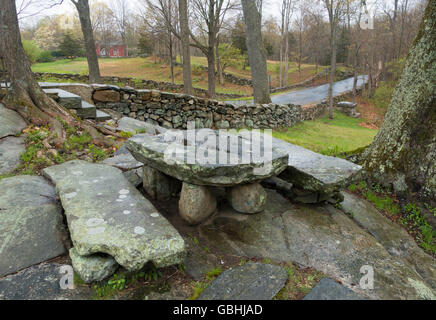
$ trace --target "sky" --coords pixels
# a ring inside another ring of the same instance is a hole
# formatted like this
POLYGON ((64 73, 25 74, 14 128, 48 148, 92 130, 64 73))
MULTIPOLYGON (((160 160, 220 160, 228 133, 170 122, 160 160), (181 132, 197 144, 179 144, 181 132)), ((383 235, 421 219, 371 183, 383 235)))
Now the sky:
MULTIPOLYGON (((34 1, 34 4, 30 5, 20 16, 20 20, 21 24, 25 25, 29 25, 36 24, 38 20, 46 16, 54 15, 58 14, 71 13, 75 12, 75 8, 70 0, 16 0, 17 9, 18 11, 22 4, 26 4, 30 1, 34 1), (48 7, 53 3, 58 3, 62 1, 62 4, 49 8, 48 7)), ((278 12, 279 4, 281 0, 266 0, 265 11, 266 15, 273 15, 278 12)), ((134 9, 137 4, 139 0, 128 0, 131 9, 134 9)), ((96 0, 99 2, 103 2, 109 4, 112 0, 96 0)))
MULTIPOLYGON (((46 16, 75 12, 75 8, 70 0, 16 0, 17 10, 24 4, 31 2, 32 4, 20 16, 20 21, 21 25, 27 26, 36 24, 38 20, 46 16), (48 8, 50 4, 62 2, 62 4, 51 7, 53 8, 48 8)), ((281 0, 265 0, 264 11, 264 16, 267 17, 272 16, 279 19, 279 11, 281 0)), ((128 0, 129 4, 132 10, 138 5, 139 0, 128 0)), ((94 1, 103 2, 109 4, 112 0, 96 0, 94 1)), ((368 3, 370 3, 375 0, 369 0, 368 3)))

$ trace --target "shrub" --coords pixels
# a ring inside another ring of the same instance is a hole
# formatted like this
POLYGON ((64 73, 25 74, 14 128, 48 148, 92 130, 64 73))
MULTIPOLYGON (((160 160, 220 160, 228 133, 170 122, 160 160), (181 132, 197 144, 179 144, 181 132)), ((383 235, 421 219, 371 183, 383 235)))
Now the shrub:
POLYGON ((39 58, 41 54, 41 49, 32 41, 27 40, 23 40, 22 43, 27 57, 30 63, 30 64, 34 64, 39 58))
POLYGON ((54 61, 54 59, 50 51, 42 51, 37 61, 40 62, 44 63, 45 62, 50 62, 54 61))

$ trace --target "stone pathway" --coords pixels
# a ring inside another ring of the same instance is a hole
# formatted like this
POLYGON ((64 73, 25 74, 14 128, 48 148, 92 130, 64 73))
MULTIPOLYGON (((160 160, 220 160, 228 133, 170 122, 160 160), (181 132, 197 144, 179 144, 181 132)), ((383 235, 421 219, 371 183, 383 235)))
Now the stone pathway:
POLYGON ((103 253, 113 257, 119 264, 128 270, 133 271, 140 270, 149 262, 153 262, 156 267, 162 267, 182 263, 185 253, 185 247, 184 242, 180 235, 144 196, 125 178, 120 170, 110 166, 89 163, 82 161, 72 161, 61 165, 51 167, 44 170, 44 175, 55 183, 65 211, 71 236, 75 250, 79 256, 86 257, 103 253))
POLYGON ((54 187, 41 177, 19 176, 0 180, 0 277, 11 274, 28 267, 56 257, 66 252, 64 244, 68 238, 67 232, 63 223, 62 208, 57 200, 54 187))
POLYGON ((267 264, 255 263, 250 262, 242 266, 225 271, 212 282, 210 286, 205 289, 198 300, 272 300, 285 285, 288 279, 288 275, 285 269, 281 267, 267 264))

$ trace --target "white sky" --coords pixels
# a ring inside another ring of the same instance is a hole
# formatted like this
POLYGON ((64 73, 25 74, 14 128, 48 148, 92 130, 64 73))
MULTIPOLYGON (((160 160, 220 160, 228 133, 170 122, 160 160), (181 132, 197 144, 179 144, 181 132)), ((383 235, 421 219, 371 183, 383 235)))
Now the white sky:
MULTIPOLYGON (((46 16, 75 12, 75 8, 70 0, 63 0, 62 4, 54 6, 53 8, 46 9, 51 3, 55 2, 59 2, 62 0, 33 0, 38 2, 33 5, 29 6, 25 12, 21 16, 20 22, 25 25, 31 25, 36 23, 37 21, 46 16), (40 9, 46 6, 43 10, 40 9)), ((265 16, 273 15, 278 16, 278 13, 281 0, 266 0, 264 12, 265 16)), ((130 9, 134 10, 135 7, 140 0, 129 0, 130 9)), ((26 3, 32 0, 16 0, 17 10, 19 10, 19 8, 22 3, 26 3)), ((103 2, 109 4, 112 0, 96 0, 94 1, 103 2)))
MULTIPOLYGON (((75 12, 75 8, 70 0, 63 0, 62 5, 57 5, 49 9, 45 9, 55 2, 61 2, 61 0, 16 0, 17 6, 17 11, 22 3, 26 3, 30 1, 34 3, 33 5, 29 6, 27 10, 20 16, 21 20, 20 21, 22 25, 32 25, 42 18, 46 16, 75 12), (33 14, 38 13, 37 16, 33 14)), ((264 11, 264 16, 268 17, 272 15, 278 19, 279 17, 279 12, 280 4, 282 0, 265 0, 264 11)), ((140 0, 129 0, 128 2, 133 12, 134 10, 140 0)), ((90 0, 90 2, 93 1, 103 2, 109 4, 112 0, 90 0)), ((369 6, 371 8, 371 3, 375 0, 368 0, 369 6)), ((391 3, 393 0, 384 0, 391 3)), ((316 0, 312 0, 315 2, 316 0)))

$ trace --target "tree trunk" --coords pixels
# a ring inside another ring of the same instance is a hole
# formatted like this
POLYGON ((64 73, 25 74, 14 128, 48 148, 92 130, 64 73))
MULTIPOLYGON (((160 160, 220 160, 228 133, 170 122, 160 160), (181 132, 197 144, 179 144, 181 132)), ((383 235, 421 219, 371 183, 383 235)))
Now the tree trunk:
POLYGON ((82 32, 84 37, 85 47, 89 70, 89 79, 90 83, 101 83, 101 79, 97 55, 90 16, 90 12, 88 0, 71 0, 76 7, 78 12, 81 25, 82 32))
POLYGON ((183 65, 184 92, 184 93, 189 95, 193 95, 192 76, 191 67, 190 44, 189 28, 187 0, 179 0, 179 10, 180 20, 181 40, 182 47, 183 65))
POLYGON ((220 40, 218 35, 216 43, 216 65, 219 82, 222 86, 224 83, 224 81, 223 70, 220 58, 219 50, 220 40))
POLYGON ((48 138, 58 147, 62 144, 65 139, 65 131, 60 120, 61 119, 71 126, 80 126, 89 132, 93 138, 96 144, 107 144, 103 136, 98 133, 96 129, 89 125, 78 123, 72 115, 45 94, 34 78, 21 41, 21 37, 18 23, 16 7, 14 0, 1 0, 0 13, 0 54, 4 59, 5 65, 10 77, 11 85, 11 89, 3 101, 7 107, 18 112, 28 123, 32 123, 39 126, 46 125, 50 125, 51 136, 48 138))
MULTIPOLYGON (((208 66, 208 97, 212 99, 214 99, 216 95, 215 86, 215 53, 214 51, 215 49, 213 45, 209 47, 207 56, 208 66)), ((209 40, 209 42, 213 42, 211 41, 209 40)))
POLYGON ((430 1, 427 7, 422 24, 407 59, 403 73, 394 93, 383 125, 371 146, 364 153, 364 169, 374 178, 383 184, 393 186, 396 192, 406 195, 406 193, 418 193, 422 198, 435 202, 436 196, 436 106, 435 98, 436 86, 434 79, 436 79, 436 53, 434 49, 436 45, 436 1, 430 1))
POLYGON ((334 24, 330 27, 332 28, 331 35, 331 63, 330 78, 328 94, 329 94, 329 119, 333 119, 334 116, 333 111, 334 104, 333 89, 335 79, 336 69, 336 28, 334 24))
POLYGON ((246 28, 246 38, 249 60, 251 68, 254 93, 254 103, 263 104, 271 103, 270 92, 267 69, 266 56, 262 41, 261 28, 261 15, 256 6, 255 1, 249 0, 242 0, 243 9, 246 28))

